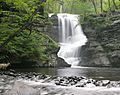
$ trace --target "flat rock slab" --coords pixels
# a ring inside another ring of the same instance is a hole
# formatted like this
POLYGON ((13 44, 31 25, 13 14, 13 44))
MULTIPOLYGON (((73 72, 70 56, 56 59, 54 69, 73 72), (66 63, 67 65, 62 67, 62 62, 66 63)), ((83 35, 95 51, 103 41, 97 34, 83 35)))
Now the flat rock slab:
POLYGON ((98 87, 84 87, 82 88, 83 87, 68 86, 70 87, 62 86, 56 86, 55 84, 49 83, 45 83, 30 81, 16 81, 12 89, 5 94, 6 95, 120 95, 120 88, 114 88, 98 87))

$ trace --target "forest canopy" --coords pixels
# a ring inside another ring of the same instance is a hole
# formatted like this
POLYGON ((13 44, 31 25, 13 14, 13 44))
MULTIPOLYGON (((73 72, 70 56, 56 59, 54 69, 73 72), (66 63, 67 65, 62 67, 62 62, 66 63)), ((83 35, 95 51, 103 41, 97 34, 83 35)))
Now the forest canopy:
POLYGON ((49 53, 51 53, 51 48, 52 49, 56 48, 57 46, 54 40, 53 40, 47 35, 46 34, 44 30, 48 24, 49 22, 48 16, 46 10, 44 10, 45 2, 45 0, 40 0, 42 1, 36 0, 1 0, 0 3, 0 44, 0 61, 1 63, 5 62, 5 63, 9 62, 13 63, 16 62, 20 62, 28 60, 34 61, 39 60, 43 61, 45 60, 49 60, 49 53), (50 52, 48 52, 49 50, 50 52))
POLYGON ((51 12, 53 13, 57 12, 55 13, 58 13, 60 9, 60 5, 64 6, 63 7, 63 12, 72 13, 78 14, 89 13, 95 13, 95 12, 99 13, 105 11, 115 11, 120 9, 120 0, 47 0, 46 6, 47 11, 51 13, 51 12))

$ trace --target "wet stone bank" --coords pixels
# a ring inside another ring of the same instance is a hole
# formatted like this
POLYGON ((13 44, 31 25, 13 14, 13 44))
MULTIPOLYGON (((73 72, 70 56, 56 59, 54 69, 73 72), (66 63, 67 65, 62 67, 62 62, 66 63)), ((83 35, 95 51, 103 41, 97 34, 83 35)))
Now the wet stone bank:
MULTIPOLYGON (((116 89, 120 88, 120 81, 101 80, 96 80, 89 78, 88 78, 81 76, 68 76, 70 77, 63 76, 65 77, 55 76, 43 75, 39 73, 32 72, 28 73, 22 73, 16 72, 13 70, 9 71, 1 71, 0 74, 0 95, 65 95, 69 95, 65 93, 61 87, 64 88, 64 91, 66 88, 73 87, 74 89, 83 88, 91 88, 104 87, 109 89, 114 87, 116 89), (54 91, 59 89, 60 90, 59 93, 56 91, 54 91), (36 84, 32 84, 32 86, 31 87, 31 83, 34 83, 36 84), (56 87, 60 87, 60 88, 56 89, 56 87), (50 90, 54 88, 54 90, 50 90), (49 88, 49 89, 47 88, 48 86, 49 88), (30 92, 31 90, 31 94, 30 92), (27 91, 28 90, 30 91, 27 91), (20 94, 21 93, 23 94, 20 94)), ((119 94, 109 94, 112 95, 120 95, 120 91, 119 89, 119 94)), ((84 93, 80 95, 91 95, 93 94, 84 94, 84 93)), ((71 95, 78 95, 80 94, 70 94, 71 95)), ((94 95, 98 95, 100 94, 96 94, 94 95)), ((102 95, 106 95, 108 94, 104 94, 102 95)))

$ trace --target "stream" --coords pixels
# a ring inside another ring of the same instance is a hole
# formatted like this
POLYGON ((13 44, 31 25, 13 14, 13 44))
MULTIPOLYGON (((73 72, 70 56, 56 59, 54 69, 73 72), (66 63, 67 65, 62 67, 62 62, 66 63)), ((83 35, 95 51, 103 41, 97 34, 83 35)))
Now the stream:
POLYGON ((25 69, 17 69, 13 70, 11 69, 8 71, 1 71, 0 74, 0 95, 120 95, 120 69, 119 71, 120 68, 109 68, 101 67, 103 68, 97 67, 84 67, 74 68, 70 68, 66 67, 68 68, 41 68, 31 69, 33 68, 25 69))
POLYGON ((120 68, 116 68, 104 67, 85 67, 75 68, 65 67, 63 68, 43 68, 29 69, 31 68, 25 69, 16 69, 16 71, 21 72, 35 72, 47 75, 58 76, 84 76, 90 78, 101 80, 105 79, 106 81, 107 79, 112 81, 116 81, 120 80, 120 68))

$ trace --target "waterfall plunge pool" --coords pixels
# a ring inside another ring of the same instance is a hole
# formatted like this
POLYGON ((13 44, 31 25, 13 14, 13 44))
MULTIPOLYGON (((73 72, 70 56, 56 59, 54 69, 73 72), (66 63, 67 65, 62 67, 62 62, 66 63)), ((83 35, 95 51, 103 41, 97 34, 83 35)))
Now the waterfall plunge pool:
POLYGON ((116 81, 120 80, 120 68, 116 68, 100 67, 86 67, 74 68, 66 67, 68 68, 64 67, 66 68, 38 68, 32 69, 34 68, 22 69, 16 69, 17 72, 35 72, 48 75, 57 76, 84 76, 90 78, 101 80, 107 80, 116 81))

